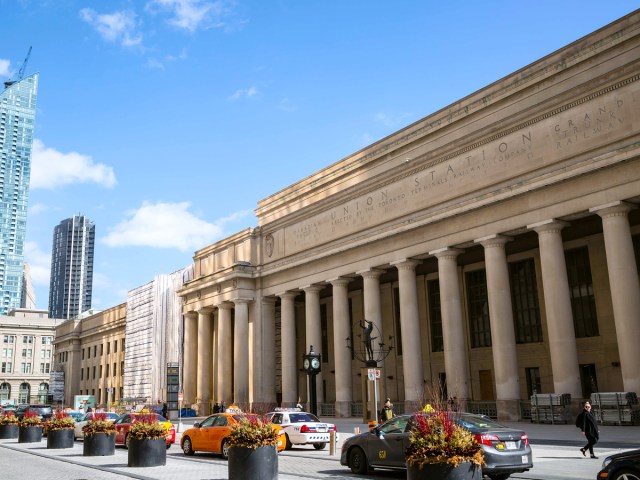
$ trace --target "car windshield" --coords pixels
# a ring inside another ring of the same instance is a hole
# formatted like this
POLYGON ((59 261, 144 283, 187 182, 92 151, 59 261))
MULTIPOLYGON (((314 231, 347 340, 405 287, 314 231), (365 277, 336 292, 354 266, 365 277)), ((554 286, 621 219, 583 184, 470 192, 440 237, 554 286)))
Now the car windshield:
POLYGON ((292 413, 289 415, 291 423, 314 422, 319 422, 318 418, 314 415, 309 413, 292 413))
POLYGON ((51 408, 49 407, 31 407, 29 410, 32 412, 34 412, 40 415, 51 414, 52 412, 51 408))
POLYGON ((466 428, 505 428, 503 425, 488 418, 476 415, 462 414, 458 419, 458 423, 462 426, 466 428))

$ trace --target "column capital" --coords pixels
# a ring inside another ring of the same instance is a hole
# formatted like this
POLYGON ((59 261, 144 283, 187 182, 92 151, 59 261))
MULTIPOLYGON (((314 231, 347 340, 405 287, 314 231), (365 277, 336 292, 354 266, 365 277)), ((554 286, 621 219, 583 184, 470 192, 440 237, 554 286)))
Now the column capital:
POLYGON ((486 248, 493 247, 503 247, 508 242, 513 240, 512 237, 502 235, 498 234, 494 234, 474 240, 474 243, 478 243, 482 245, 482 246, 486 248))
POLYGON ((299 292, 295 291, 286 291, 281 293, 275 294, 282 300, 294 300, 297 296, 299 292))
POLYGON ((233 303, 226 301, 225 301, 216 305, 216 307, 220 310, 231 310, 233 307, 233 303))
POLYGON ((430 254, 438 258, 457 258, 458 255, 465 251, 462 249, 447 247, 442 248, 427 252, 430 254))
POLYGON ((232 301, 234 305, 247 304, 252 302, 254 300, 249 299, 239 298, 235 299, 232 300, 232 301))
POLYGON ((327 280, 327 282, 331 283, 333 287, 340 286, 347 286, 352 280, 351 278, 347 277, 339 277, 327 280))
POLYGON ((187 318, 192 319, 196 319, 198 315, 198 312, 194 311, 189 311, 183 314, 187 318))
POLYGON ((621 201, 617 201, 591 208, 589 210, 590 213, 594 213, 598 214, 602 218, 609 216, 626 215, 630 211, 637 208, 636 206, 627 202, 621 201))
POLYGON ((318 285, 313 284, 302 287, 302 290, 306 293, 318 293, 324 289, 324 285, 318 285))
POLYGON ((567 222, 555 219, 548 219, 543 221, 528 225, 527 224, 527 229, 536 231, 538 234, 551 232, 551 233, 560 231, 564 228, 571 225, 567 222))
POLYGON ((364 278, 379 278, 384 272, 384 270, 375 268, 370 268, 368 269, 356 272, 356 274, 363 277, 364 278))
POLYGON ((397 261, 391 262, 390 264, 395 267, 399 270, 407 270, 414 271, 416 267, 422 263, 422 262, 418 260, 410 259, 405 258, 397 261))
POLYGON ((198 315, 207 315, 211 314, 214 310, 214 308, 212 307, 203 307, 197 310, 197 312, 198 315))
POLYGON ((266 297, 261 297, 261 301, 263 304, 270 305, 275 305, 277 301, 277 300, 276 296, 264 296, 266 297))

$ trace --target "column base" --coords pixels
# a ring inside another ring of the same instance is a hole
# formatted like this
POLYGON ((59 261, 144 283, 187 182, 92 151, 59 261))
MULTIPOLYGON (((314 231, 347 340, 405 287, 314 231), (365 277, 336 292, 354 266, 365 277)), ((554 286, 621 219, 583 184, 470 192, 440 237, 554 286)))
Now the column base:
POLYGON ((496 400, 496 406, 498 421, 520 421, 520 400, 516 399, 517 400, 496 400))
POLYGON ((336 417, 340 418, 351 417, 351 401, 335 401, 335 411, 336 417))

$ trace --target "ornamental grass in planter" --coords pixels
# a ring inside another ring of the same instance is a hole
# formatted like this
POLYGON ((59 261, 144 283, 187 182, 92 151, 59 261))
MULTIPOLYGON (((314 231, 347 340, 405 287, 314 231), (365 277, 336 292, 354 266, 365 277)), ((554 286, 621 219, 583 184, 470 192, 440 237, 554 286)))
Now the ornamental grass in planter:
POLYGON ((407 479, 437 478, 446 479, 482 479, 481 467, 484 463, 484 452, 471 433, 456 423, 453 417, 455 413, 442 410, 436 410, 432 412, 420 412, 415 415, 409 439, 409 446, 406 450, 407 472, 407 479))
POLYGON ((144 414, 140 415, 136 415, 136 420, 130 427, 125 442, 128 449, 128 467, 143 467, 160 466, 166 464, 166 441, 168 434, 166 427, 158 420, 158 414, 144 414))
POLYGON ((115 439, 116 429, 113 421, 107 419, 106 413, 94 413, 82 428, 84 437, 83 444, 83 456, 107 456, 115 454, 115 439))
POLYGON ((42 438, 43 428, 43 424, 39 415, 34 412, 26 412, 19 421, 19 434, 18 439, 19 443, 27 443, 40 442, 42 438))
POLYGON ((73 418, 63 411, 57 411, 44 425, 44 431, 47 436, 47 448, 49 449, 72 448, 74 444, 74 422, 73 418))
POLYGON ((19 431, 18 420, 13 411, 4 411, 0 416, 0 439, 13 439, 18 438, 19 431))
POLYGON ((227 438, 229 448, 228 465, 229 480, 272 480, 278 478, 278 458, 277 454, 278 432, 273 424, 264 422, 255 416, 250 416, 233 426, 227 438))

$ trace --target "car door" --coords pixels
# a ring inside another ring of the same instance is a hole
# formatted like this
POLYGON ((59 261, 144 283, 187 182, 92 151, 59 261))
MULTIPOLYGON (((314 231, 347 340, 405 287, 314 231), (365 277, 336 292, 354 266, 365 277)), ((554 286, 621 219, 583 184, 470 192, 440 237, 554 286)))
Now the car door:
POLYGON ((212 427, 209 428, 212 441, 213 449, 212 451, 216 453, 222 453, 222 442, 229 434, 231 429, 229 424, 229 420, 226 415, 222 414, 217 416, 212 427))
POLYGON ((194 451, 195 450, 213 452, 213 443, 210 437, 211 429, 217 415, 211 415, 201 422, 199 428, 195 428, 191 431, 190 435, 194 451))
POLYGON ((381 466, 401 468, 405 466, 405 449, 408 442, 409 433, 406 430, 408 417, 396 417, 376 429, 368 439, 367 446, 367 455, 369 462, 373 466, 381 466))
POLYGON ((74 433, 75 437, 83 437, 82 427, 86 424, 89 419, 90 413, 86 413, 81 419, 81 420, 75 423, 74 428, 75 432, 74 433))
POLYGON ((130 414, 125 414, 114 422, 116 429, 116 437, 115 444, 124 444, 126 435, 130 424, 132 419, 130 414))

